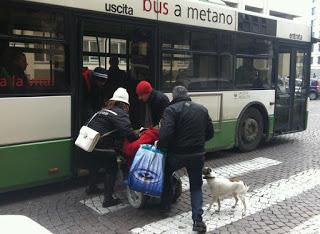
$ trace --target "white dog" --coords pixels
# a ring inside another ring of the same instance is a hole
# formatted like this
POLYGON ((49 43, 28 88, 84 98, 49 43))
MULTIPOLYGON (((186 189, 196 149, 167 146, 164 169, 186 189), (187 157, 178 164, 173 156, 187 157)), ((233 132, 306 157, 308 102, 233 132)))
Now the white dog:
POLYGON ((210 210, 214 202, 218 202, 218 210, 216 210, 216 212, 220 212, 220 199, 222 199, 226 197, 233 196, 235 199, 235 203, 233 207, 231 208, 235 208, 237 204, 239 199, 240 199, 243 205, 244 209, 243 215, 246 211, 246 205, 245 196, 249 188, 244 182, 238 179, 234 178, 230 179, 218 177, 215 176, 211 168, 205 167, 203 170, 204 179, 206 179, 211 192, 213 197, 212 201, 209 207, 208 206, 208 210, 210 210))

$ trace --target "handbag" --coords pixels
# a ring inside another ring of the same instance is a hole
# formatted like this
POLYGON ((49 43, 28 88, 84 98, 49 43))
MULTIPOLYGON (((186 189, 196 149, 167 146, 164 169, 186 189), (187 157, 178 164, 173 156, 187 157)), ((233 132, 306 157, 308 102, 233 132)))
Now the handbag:
POLYGON ((128 178, 128 185, 130 189, 139 192, 149 195, 158 197, 161 196, 163 190, 164 176, 164 156, 162 152, 154 146, 145 144, 141 145, 135 156, 135 157, 131 166, 128 178))
POLYGON ((100 111, 94 114, 88 122, 87 124, 81 127, 79 134, 75 142, 75 146, 76 145, 87 152, 92 152, 94 149, 99 140, 104 137, 107 136, 116 131, 116 130, 111 131, 101 136, 101 134, 88 126, 89 124, 94 118, 97 114, 101 114, 108 115, 108 113, 111 113, 117 115, 115 112, 107 110, 103 110, 105 111, 100 111))

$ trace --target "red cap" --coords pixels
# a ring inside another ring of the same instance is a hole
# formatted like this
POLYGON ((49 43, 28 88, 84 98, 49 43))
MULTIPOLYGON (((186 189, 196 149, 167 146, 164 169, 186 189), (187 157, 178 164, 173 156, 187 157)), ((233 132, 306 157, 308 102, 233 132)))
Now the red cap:
POLYGON ((143 81, 139 82, 139 83, 136 88, 136 94, 139 96, 141 96, 151 93, 153 89, 150 83, 146 81, 143 81))

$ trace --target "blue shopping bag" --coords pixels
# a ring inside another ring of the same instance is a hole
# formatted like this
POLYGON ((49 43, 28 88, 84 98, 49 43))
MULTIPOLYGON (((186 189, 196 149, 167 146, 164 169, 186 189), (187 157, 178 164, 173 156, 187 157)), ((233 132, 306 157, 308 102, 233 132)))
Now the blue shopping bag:
POLYGON ((139 192, 153 196, 160 196, 163 190, 164 174, 164 156, 162 152, 158 149, 157 149, 152 145, 147 145, 145 144, 140 146, 140 147, 136 154, 130 169, 128 180, 128 185, 130 189, 139 192))

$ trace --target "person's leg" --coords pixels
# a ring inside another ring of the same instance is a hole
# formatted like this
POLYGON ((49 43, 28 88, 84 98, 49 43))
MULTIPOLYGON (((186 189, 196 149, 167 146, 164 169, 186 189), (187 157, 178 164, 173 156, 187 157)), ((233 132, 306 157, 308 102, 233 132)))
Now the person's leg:
POLYGON ((166 159, 164 174, 164 187, 163 192, 161 198, 161 209, 163 212, 167 212, 170 211, 172 198, 173 194, 172 185, 173 187, 173 177, 172 175, 174 171, 179 169, 179 163, 177 159, 169 155, 168 156, 166 159))
POLYGON ((129 174, 130 164, 127 163, 125 159, 124 158, 121 162, 119 167, 122 173, 123 179, 124 181, 127 180, 129 174))
POLYGON ((120 203, 120 200, 118 199, 113 198, 114 189, 115 183, 117 178, 118 166, 116 158, 116 155, 105 155, 105 160, 104 160, 106 172, 104 184, 105 190, 104 196, 103 207, 109 207, 120 203))
POLYGON ((93 153, 87 153, 89 168, 89 181, 88 186, 85 191, 88 195, 91 194, 95 194, 102 193, 103 191, 103 190, 98 188, 97 186, 98 180, 98 172, 100 168, 99 155, 96 154, 96 152, 91 152, 93 153))
POLYGON ((203 185, 202 176, 202 171, 204 163, 204 160, 201 158, 194 158, 196 159, 192 159, 188 160, 187 165, 187 170, 189 178, 190 184, 191 202, 192 210, 193 228, 194 231, 203 232, 207 231, 206 230, 206 226, 202 220, 203 209, 202 208, 203 203, 202 190, 202 183, 203 185))

